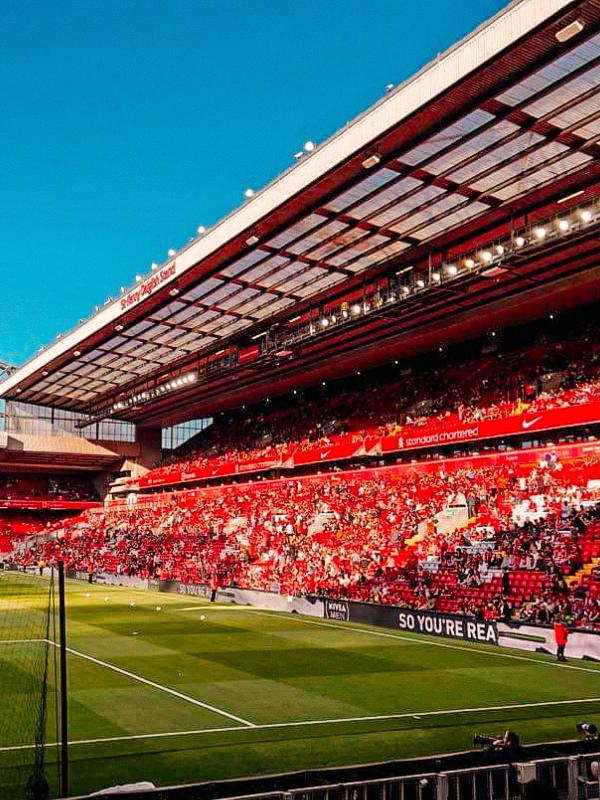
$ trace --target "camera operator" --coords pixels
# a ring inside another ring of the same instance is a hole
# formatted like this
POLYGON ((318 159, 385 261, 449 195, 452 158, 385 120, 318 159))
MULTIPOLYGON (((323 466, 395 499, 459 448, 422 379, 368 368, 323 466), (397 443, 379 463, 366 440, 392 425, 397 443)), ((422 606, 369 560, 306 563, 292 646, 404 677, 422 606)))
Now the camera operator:
POLYGON ((597 749, 600 736, 597 726, 593 723, 585 722, 576 723, 576 729, 578 733, 582 734, 583 743, 584 742, 588 743, 597 749))
POLYGON ((519 737, 514 731, 506 730, 504 734, 498 737, 476 734, 473 739, 474 744, 483 745, 487 745, 484 755, 485 760, 498 761, 511 761, 517 758, 520 753, 520 742, 519 737))
POLYGON ((518 750, 520 746, 519 736, 514 731, 506 730, 504 735, 496 739, 492 742, 492 746, 496 751, 507 752, 518 750))

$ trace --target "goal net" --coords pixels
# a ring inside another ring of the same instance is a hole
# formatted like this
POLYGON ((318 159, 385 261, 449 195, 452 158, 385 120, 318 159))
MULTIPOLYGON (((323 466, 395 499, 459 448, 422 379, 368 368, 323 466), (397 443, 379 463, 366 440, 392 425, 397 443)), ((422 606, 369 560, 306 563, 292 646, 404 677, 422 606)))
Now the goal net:
POLYGON ((54 606, 55 582, 53 574, 42 576, 35 573, 0 571, 0 800, 43 800, 47 783, 56 787, 56 765, 52 776, 47 773, 46 762, 58 762, 47 741, 57 743, 58 695, 57 648, 52 644, 56 639, 54 606))

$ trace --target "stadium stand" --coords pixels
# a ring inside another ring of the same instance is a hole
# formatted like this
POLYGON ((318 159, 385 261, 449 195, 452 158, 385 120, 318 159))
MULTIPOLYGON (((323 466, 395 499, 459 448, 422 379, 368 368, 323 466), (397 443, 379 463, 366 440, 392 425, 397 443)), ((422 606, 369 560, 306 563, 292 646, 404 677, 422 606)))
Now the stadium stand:
POLYGON ((0 474, 0 499, 12 500, 44 499, 83 500, 96 500, 100 497, 91 480, 81 475, 73 475, 65 476, 56 474, 24 475, 16 473, 0 474))
MULTIPOLYGON (((600 221, 600 7, 597 0, 517 1, 324 142, 313 143, 292 168, 259 192, 246 191, 244 205, 152 267, 86 319, 5 376, 0 391, 13 420, 0 437, 0 553, 3 565, 45 582, 44 568, 63 561, 70 578, 136 578, 125 586, 205 594, 208 587, 238 588, 287 596, 304 614, 307 596, 386 605, 398 633, 400 610, 415 609, 469 617, 498 632, 512 619, 549 628, 513 639, 530 647, 531 658, 497 653, 521 669, 551 662, 532 650, 554 648, 551 624, 562 620, 595 645, 573 657, 597 658, 600 611, 600 272, 598 264, 600 221), (215 419, 182 448, 162 453, 164 429, 215 419), (64 436, 52 436, 54 414, 68 423, 64 436), (111 486, 102 506, 94 493, 99 485, 111 486), (117 438, 102 440, 101 426, 117 438)), ((567 686, 563 664, 551 664, 564 693, 506 695, 503 707, 495 697, 506 678, 495 672, 486 707, 446 695, 440 708, 426 701, 426 715, 490 712, 495 725, 498 710, 544 705, 543 724, 528 730, 538 737, 552 718, 575 713, 568 703, 597 703, 597 690, 583 686, 595 669, 576 665, 582 697, 567 686)), ((135 742, 146 737, 137 694, 130 723, 111 714, 125 695, 111 685, 106 706, 98 695, 78 745, 98 744, 106 730, 109 761, 123 764, 113 732, 135 742)), ((353 765, 363 756, 351 722, 382 721, 388 706, 422 747, 419 716, 385 698, 372 707, 353 696, 352 703, 289 724, 344 722, 353 765)), ((229 698, 196 690, 186 673, 178 692, 171 662, 167 673, 138 681, 213 711, 228 708, 229 698)), ((133 670, 102 661, 104 644, 88 626, 85 647, 100 649, 88 661, 134 680, 159 650, 138 651, 128 638, 133 670)), ((226 727, 227 743, 178 750, 195 776, 199 758, 222 751, 228 769, 242 762, 226 727)), ((498 792, 492 780, 478 796, 475 778, 465 794, 491 799, 525 796, 523 787, 510 789, 506 772, 498 792)), ((279 756, 270 739, 252 741, 251 773, 268 748, 279 756)), ((139 778, 142 758, 167 763, 144 743, 145 752, 130 751, 139 778)), ((488 671, 483 669, 450 667, 465 684, 488 671)), ((254 712, 220 715, 254 730, 254 712)), ((407 797, 434 797, 427 779, 407 797)), ((376 748, 392 735, 392 725, 377 730, 376 748)), ((293 738, 309 754, 319 748, 304 745, 299 726, 293 738)), ((444 798, 465 796, 464 786, 451 793, 446 779, 444 798)), ((175 639, 176 627, 165 613, 164 624, 175 639)), ((332 736, 329 756, 336 759, 339 746, 332 736)), ((265 728, 281 724, 265 714, 265 728)), ((579 782, 571 762, 567 779, 579 782)), ((307 767, 305 753, 293 766, 307 767)), ((105 629, 117 632, 114 616, 105 629)))
POLYGON ((248 410, 242 409, 217 417, 215 424, 200 434, 146 476, 149 484, 178 482, 178 474, 193 467, 218 467, 228 463, 238 463, 244 472, 251 461, 262 467, 265 460, 284 462, 296 453, 319 447, 367 442, 378 437, 399 435, 426 425, 472 423, 599 402, 600 398, 600 335, 594 323, 597 308, 575 321, 571 330, 567 322, 551 331, 546 324, 524 347, 520 329, 506 346, 483 347, 481 342, 463 347, 442 360, 436 354, 420 359, 401 370, 379 369, 364 377, 356 376, 339 382, 328 392, 313 390, 296 397, 280 399, 248 410))
POLYGON ((281 592, 290 595, 312 594, 397 604, 409 607, 460 613, 488 619, 517 617, 549 623, 558 612, 571 616, 575 625, 600 626, 600 593, 588 568, 600 554, 600 493, 593 482, 600 473, 595 459, 564 466, 554 453, 547 453, 540 463, 524 471, 499 458, 494 466, 459 468, 451 461, 435 464, 435 469, 373 470, 368 474, 350 473, 147 496, 134 509, 120 504, 101 513, 93 511, 55 527, 12 558, 19 567, 63 558, 70 569, 152 577, 207 584, 216 573, 221 584, 281 592))
POLYGON ((50 526, 86 509, 100 505, 100 496, 92 478, 87 473, 73 474, 40 471, 27 473, 19 472, 0 472, 0 554, 11 551, 14 542, 34 534, 40 533, 50 526))

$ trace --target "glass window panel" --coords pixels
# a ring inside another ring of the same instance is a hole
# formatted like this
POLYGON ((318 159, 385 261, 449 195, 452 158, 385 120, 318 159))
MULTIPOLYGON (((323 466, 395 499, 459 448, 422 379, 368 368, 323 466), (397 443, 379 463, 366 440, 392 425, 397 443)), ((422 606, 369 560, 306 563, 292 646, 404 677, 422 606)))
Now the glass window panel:
POLYGON ((197 286, 185 292, 181 297, 183 301, 194 301, 205 297, 205 295, 223 284, 223 281, 213 278, 209 278, 197 286))
POLYGON ((371 216, 379 209, 395 201, 398 204, 406 202, 406 195, 422 185, 422 181, 410 177, 406 177, 389 187, 355 208, 351 212, 352 217, 363 220, 371 216))
POLYGON ((327 204, 328 210, 339 212, 363 198, 378 188, 384 185, 398 176, 396 171, 385 168, 382 168, 372 173, 349 189, 327 204))
POLYGON ((479 134, 430 163, 426 169, 430 172, 439 175, 458 165, 463 161, 473 156, 519 130, 519 126, 508 121, 503 120, 479 134))
POLYGON ((256 249, 246 254, 242 257, 220 271, 221 274, 227 277, 232 277, 236 276, 253 265, 254 264, 265 257, 265 253, 258 249, 256 249))
POLYGON ((600 51, 600 34, 597 34, 570 51, 564 54, 551 63, 519 83, 497 96, 498 101, 511 105, 518 105, 534 94, 541 91, 596 57, 600 51))
POLYGON ((390 223, 404 216, 411 210, 416 209, 420 206, 431 203, 437 198, 447 193, 444 189, 436 186, 427 186, 408 199, 401 203, 391 207, 371 219, 374 224, 382 226, 386 226, 390 223))
POLYGON ((485 177, 471 182, 471 186, 479 191, 485 191, 492 190, 500 184, 512 179, 518 178, 520 174, 532 171, 538 166, 555 156, 566 151, 567 147, 557 142, 551 142, 531 152, 506 166, 491 173, 485 177))
POLYGON ((458 141, 467 134, 472 132, 494 118, 490 113, 477 109, 431 137, 421 144, 401 156, 399 160, 406 164, 413 166, 429 158, 441 150, 458 141))
POLYGON ((288 246, 287 250, 297 255, 309 250, 333 235, 347 228, 347 224, 336 220, 334 220, 324 225, 320 228, 304 237, 303 239, 288 246))
POLYGON ((315 214, 310 214, 268 241, 269 245, 278 249, 282 248, 291 241, 303 235, 310 230, 326 220, 323 216, 315 214))

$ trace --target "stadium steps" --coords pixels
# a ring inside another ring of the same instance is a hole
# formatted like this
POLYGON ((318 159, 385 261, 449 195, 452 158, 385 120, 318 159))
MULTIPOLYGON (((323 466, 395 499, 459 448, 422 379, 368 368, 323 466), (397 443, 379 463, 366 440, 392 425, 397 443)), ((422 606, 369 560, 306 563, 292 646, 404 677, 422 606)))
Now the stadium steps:
POLYGON ((577 583, 580 583, 582 578, 591 574, 596 567, 600 564, 600 557, 596 557, 587 563, 573 575, 565 576, 565 581, 569 587, 577 583))

